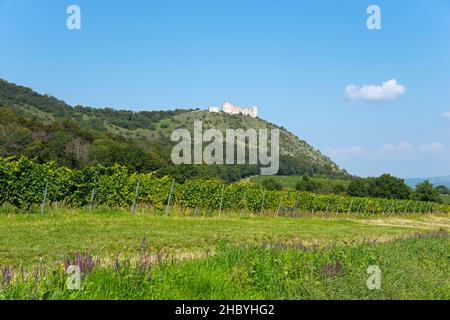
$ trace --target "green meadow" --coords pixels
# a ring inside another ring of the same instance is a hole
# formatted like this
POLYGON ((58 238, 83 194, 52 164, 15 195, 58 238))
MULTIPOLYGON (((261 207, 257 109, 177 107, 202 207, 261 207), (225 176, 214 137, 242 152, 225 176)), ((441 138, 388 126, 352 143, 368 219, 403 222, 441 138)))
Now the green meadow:
POLYGON ((0 214, 0 266, 2 273, 0 299, 450 299, 449 254, 450 215, 365 216, 356 218, 350 215, 327 217, 316 215, 306 215, 299 217, 273 217, 252 215, 199 213, 197 217, 174 213, 169 215, 140 212, 133 214, 120 210, 98 209, 91 212, 67 209, 49 210, 44 214, 28 214, 6 211, 0 214), (80 290, 69 290, 66 284, 68 276, 65 271, 69 264, 79 265, 83 271, 80 290), (369 276, 366 269, 371 265, 377 265, 382 273, 382 284, 379 290, 368 290, 366 283, 369 276))

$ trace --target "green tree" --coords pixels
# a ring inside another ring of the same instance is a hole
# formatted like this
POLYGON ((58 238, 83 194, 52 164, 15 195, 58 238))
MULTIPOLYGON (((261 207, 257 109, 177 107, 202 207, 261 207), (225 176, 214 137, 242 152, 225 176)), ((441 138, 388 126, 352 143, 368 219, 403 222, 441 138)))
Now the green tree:
POLYGON ((358 197, 367 197, 369 193, 368 191, 368 187, 367 183, 365 179, 354 179, 356 180, 352 180, 350 184, 348 185, 347 190, 348 195, 358 197))
POLYGON ((384 198, 405 199, 409 199, 412 192, 411 188, 406 185, 403 179, 397 178, 388 174, 384 174, 377 178, 368 178, 368 188, 369 196, 373 197, 384 198))
POLYGON ((417 200, 425 201, 440 202, 442 201, 439 194, 438 190, 434 188, 432 184, 427 180, 426 180, 416 186, 414 194, 414 198, 417 200))
POLYGON ((345 186, 339 183, 339 184, 334 185, 333 189, 333 193, 336 194, 342 194, 346 193, 346 189, 345 186))
POLYGON ((434 188, 441 194, 450 194, 450 189, 447 187, 443 185, 440 185, 434 188))

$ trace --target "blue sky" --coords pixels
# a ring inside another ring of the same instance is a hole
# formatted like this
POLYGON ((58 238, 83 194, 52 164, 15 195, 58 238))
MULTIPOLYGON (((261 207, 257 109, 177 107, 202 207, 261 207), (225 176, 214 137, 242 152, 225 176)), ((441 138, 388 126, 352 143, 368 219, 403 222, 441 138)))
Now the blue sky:
POLYGON ((363 176, 376 175, 387 172, 403 177, 450 175, 450 0, 415 0, 277 1, 273 0, 173 1, 39 0, 0 0, 0 77, 58 97, 72 104, 140 110, 207 107, 229 101, 239 105, 259 107, 261 117, 285 127, 326 154, 351 173, 363 176), (66 8, 74 3, 81 8, 81 30, 67 30, 66 25, 66 8), (366 27, 367 7, 376 3, 381 9, 382 30, 370 30, 366 27), (344 94, 348 85, 356 85, 350 98, 344 94), (374 93, 382 96, 376 101, 371 98, 374 93), (398 82, 378 87, 393 79, 398 82))

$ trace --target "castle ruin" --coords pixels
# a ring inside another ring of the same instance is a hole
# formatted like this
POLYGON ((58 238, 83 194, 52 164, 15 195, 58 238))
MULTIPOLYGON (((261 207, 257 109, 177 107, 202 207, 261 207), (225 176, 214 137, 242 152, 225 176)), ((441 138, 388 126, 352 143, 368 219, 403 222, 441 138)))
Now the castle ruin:
MULTIPOLYGON (((227 102, 225 102, 222 106, 222 112, 233 115, 236 114, 240 114, 254 118, 256 118, 258 113, 257 108, 256 106, 249 108, 239 107, 227 102)), ((217 113, 221 111, 218 107, 212 107, 214 106, 210 107, 209 108, 209 112, 217 113)))

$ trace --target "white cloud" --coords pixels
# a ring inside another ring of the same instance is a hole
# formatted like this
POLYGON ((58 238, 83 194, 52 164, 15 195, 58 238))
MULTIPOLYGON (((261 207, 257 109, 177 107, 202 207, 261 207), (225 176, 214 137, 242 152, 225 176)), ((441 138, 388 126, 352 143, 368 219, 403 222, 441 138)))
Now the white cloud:
POLYGON ((447 175, 450 170, 450 146, 437 142, 426 144, 412 144, 405 142, 401 143, 390 143, 373 147, 364 147, 359 146, 328 148, 324 148, 323 152, 352 174, 363 176, 376 176, 387 172, 401 177, 440 176, 447 175))
POLYGON ((397 99, 406 92, 406 87, 398 83, 394 78, 385 82, 380 85, 365 85, 361 86, 350 84, 345 89, 345 99, 349 102, 363 101, 369 103, 383 103, 393 101, 397 99))
POLYGON ((388 157, 392 155, 408 155, 408 157, 413 156, 420 156, 420 157, 432 154, 438 154, 447 153, 450 149, 446 148, 442 143, 438 142, 431 143, 429 144, 415 145, 405 142, 397 144, 385 144, 376 149, 365 149, 358 146, 333 148, 331 147, 324 148, 324 153, 333 159, 338 160, 345 160, 359 158, 363 156, 370 156, 378 159, 388 157))
POLYGON ((440 114, 439 117, 443 119, 450 120, 450 110, 449 112, 445 112, 440 114))
POLYGON ((430 153, 439 153, 447 151, 447 149, 444 145, 439 142, 434 142, 436 143, 427 144, 418 146, 417 149, 418 150, 421 152, 430 153))
POLYGON ((387 144, 380 147, 376 152, 378 155, 397 152, 396 153, 416 152, 417 153, 439 153, 447 151, 447 149, 441 142, 436 142, 428 144, 424 144, 415 146, 406 142, 403 142, 399 144, 387 144))
POLYGON ((406 142, 403 142, 399 144, 386 144, 381 146, 376 152, 378 154, 383 154, 393 152, 405 152, 414 150, 415 148, 414 146, 406 142))
POLYGON ((365 154, 365 150, 362 148, 357 146, 354 146, 350 147, 342 147, 336 148, 328 147, 324 149, 325 154, 335 159, 344 159, 355 158, 360 157, 365 154))

